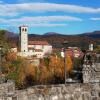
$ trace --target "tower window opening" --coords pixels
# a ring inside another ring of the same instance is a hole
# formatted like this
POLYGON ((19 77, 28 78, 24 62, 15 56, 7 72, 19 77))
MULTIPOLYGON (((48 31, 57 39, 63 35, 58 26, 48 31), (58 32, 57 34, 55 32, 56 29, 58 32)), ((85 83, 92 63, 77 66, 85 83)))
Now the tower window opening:
POLYGON ((22 31, 24 31, 24 28, 22 28, 22 31))
POLYGON ((27 31, 26 27, 25 29, 25 33, 27 31))

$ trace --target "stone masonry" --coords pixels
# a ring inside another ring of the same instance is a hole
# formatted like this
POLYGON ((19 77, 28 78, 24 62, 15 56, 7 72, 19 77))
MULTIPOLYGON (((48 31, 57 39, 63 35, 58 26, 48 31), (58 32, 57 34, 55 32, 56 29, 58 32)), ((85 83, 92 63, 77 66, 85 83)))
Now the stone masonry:
POLYGON ((78 84, 80 83, 72 84, 67 84, 66 86, 62 84, 60 85, 44 85, 31 87, 24 90, 15 90, 15 87, 13 82, 9 82, 9 83, 0 84, 0 100, 100 100, 100 85, 99 83, 93 84, 87 83, 89 84, 78 84))
POLYGON ((100 63, 96 63, 91 65, 87 64, 84 64, 83 67, 83 83, 100 83, 100 63))

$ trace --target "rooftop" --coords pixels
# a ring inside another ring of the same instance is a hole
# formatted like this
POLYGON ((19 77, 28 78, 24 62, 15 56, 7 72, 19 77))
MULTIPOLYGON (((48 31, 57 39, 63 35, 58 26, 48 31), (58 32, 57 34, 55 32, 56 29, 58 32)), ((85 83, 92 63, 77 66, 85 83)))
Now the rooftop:
POLYGON ((46 41, 29 41, 29 43, 27 44, 32 45, 51 45, 46 41))

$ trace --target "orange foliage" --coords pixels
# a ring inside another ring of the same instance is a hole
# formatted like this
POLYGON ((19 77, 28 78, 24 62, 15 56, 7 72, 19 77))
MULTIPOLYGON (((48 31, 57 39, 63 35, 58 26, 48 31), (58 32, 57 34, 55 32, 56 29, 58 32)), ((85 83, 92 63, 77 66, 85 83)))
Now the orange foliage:
POLYGON ((49 74, 50 76, 49 71, 46 66, 44 66, 40 68, 40 74, 39 81, 40 83, 44 83, 44 84, 48 82, 46 81, 48 81, 50 77, 49 78, 49 74))
POLYGON ((58 59, 56 55, 50 57, 51 65, 56 65, 58 61, 58 59))
MULTIPOLYGON (((41 66, 37 67, 33 66, 35 65, 30 64, 30 62, 23 58, 23 60, 21 57, 20 61, 21 61, 18 67, 17 74, 18 72, 18 84, 20 84, 22 86, 26 85, 28 80, 27 79, 28 76, 31 76, 31 81, 35 82, 39 84, 45 84, 49 83, 56 82, 56 79, 59 79, 61 83, 64 79, 64 59, 59 57, 56 55, 52 55, 49 59, 50 62, 49 63, 47 67, 46 64, 45 64, 43 59, 41 62, 41 66)), ((66 68, 68 73, 71 72, 71 71, 73 67, 72 59, 71 59, 70 55, 67 54, 66 68)), ((13 57, 15 57, 14 54, 8 54, 11 56, 8 56, 7 60, 11 60, 10 61, 14 59, 13 57)), ((8 67, 7 68, 7 69, 10 73, 10 69, 12 68, 8 67)), ((9 62, 9 66, 11 66, 10 64, 9 62)), ((48 61, 47 58, 46 60, 48 61)), ((14 71, 13 69, 12 71, 14 71)))
POLYGON ((71 72, 73 67, 73 63, 70 55, 68 54, 66 54, 66 68, 67 72, 71 72))
POLYGON ((21 63, 19 67, 19 71, 18 69, 19 75, 18 82, 22 84, 24 84, 25 76, 26 78, 25 69, 25 64, 23 63, 21 63))
POLYGON ((57 55, 53 56, 52 55, 51 60, 50 69, 53 70, 55 75, 59 77, 63 78, 64 74, 64 60, 58 57, 57 56, 57 55))
POLYGON ((17 59, 17 56, 15 52, 9 52, 6 56, 6 60, 8 61, 12 61, 17 59))
POLYGON ((30 64, 28 64, 25 69, 26 76, 27 75, 32 75, 34 78, 35 74, 35 66, 33 66, 30 64))

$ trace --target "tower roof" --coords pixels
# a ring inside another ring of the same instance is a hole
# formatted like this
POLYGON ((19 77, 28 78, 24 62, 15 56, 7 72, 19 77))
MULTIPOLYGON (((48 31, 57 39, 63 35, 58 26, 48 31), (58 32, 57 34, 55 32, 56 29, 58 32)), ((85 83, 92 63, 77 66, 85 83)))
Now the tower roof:
POLYGON ((19 28, 24 27, 29 27, 26 25, 21 25, 23 26, 19 26, 19 28))

